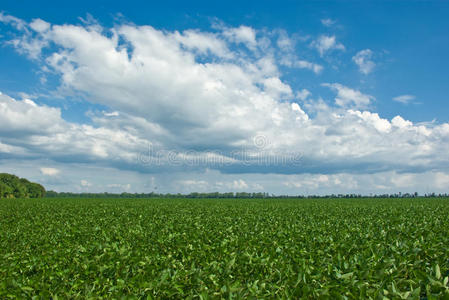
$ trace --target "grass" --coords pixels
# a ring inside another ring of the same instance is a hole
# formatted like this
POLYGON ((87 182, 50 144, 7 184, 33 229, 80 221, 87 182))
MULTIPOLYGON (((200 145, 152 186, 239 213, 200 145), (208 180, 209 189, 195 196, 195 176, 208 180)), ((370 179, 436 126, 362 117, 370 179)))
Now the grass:
POLYGON ((449 298, 449 199, 327 199, 253 200, 131 199, 1 199, 0 204, 0 298, 105 298, 280 298, 359 298, 432 299, 449 298))

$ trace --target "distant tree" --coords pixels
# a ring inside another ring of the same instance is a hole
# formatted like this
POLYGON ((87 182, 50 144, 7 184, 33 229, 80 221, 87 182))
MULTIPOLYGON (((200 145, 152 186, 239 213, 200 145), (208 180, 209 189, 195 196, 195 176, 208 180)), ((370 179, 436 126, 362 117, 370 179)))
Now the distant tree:
POLYGON ((41 185, 37 183, 32 183, 30 182, 27 186, 27 192, 29 197, 32 198, 41 198, 45 196, 45 188, 41 185))
POLYGON ((0 198, 8 198, 12 196, 12 188, 8 185, 2 182, 0 182, 0 198))
POLYGON ((13 187, 13 194, 15 198, 25 198, 29 195, 27 195, 27 191, 26 187, 22 184, 20 183, 16 183, 13 187))
POLYGON ((0 198, 12 198, 10 197, 19 198, 39 198, 45 196, 45 189, 42 185, 28 181, 27 179, 21 178, 11 174, 1 173, 0 176, 0 198))

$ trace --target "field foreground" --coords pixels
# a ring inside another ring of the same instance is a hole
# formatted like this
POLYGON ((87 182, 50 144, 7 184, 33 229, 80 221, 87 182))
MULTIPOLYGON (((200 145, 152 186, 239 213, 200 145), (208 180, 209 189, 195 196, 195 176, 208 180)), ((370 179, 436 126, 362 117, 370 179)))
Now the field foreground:
POLYGON ((187 298, 327 298, 404 298, 449 299, 449 199, 359 199, 355 200, 329 199, 253 200, 229 199, 199 200, 185 199, 1 199, 0 204, 0 298, 88 298, 187 298))

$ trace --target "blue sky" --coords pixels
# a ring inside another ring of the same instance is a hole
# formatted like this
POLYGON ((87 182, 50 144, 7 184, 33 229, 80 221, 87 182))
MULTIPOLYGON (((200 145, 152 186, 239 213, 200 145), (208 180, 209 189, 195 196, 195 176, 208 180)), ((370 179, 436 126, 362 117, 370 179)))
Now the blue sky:
POLYGON ((307 1, 231 1, 219 3, 206 1, 153 3, 147 2, 82 1, 67 3, 53 1, 33 2, 3 1, 0 7, 0 118, 0 170, 31 178, 59 191, 127 191, 144 192, 156 189, 167 192, 211 191, 263 191, 282 194, 357 192, 374 193, 405 191, 444 191, 449 181, 449 126, 448 122, 449 62, 449 1, 307 1))

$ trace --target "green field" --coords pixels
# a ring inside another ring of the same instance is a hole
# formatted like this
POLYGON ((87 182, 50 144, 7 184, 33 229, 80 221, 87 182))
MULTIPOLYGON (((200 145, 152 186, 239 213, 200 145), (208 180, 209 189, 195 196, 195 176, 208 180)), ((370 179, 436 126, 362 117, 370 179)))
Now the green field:
POLYGON ((1 199, 0 204, 0 299, 15 298, 106 298, 253 298, 378 298, 449 299, 449 199, 315 199, 266 200, 218 199, 211 200, 175 199, 1 199))

